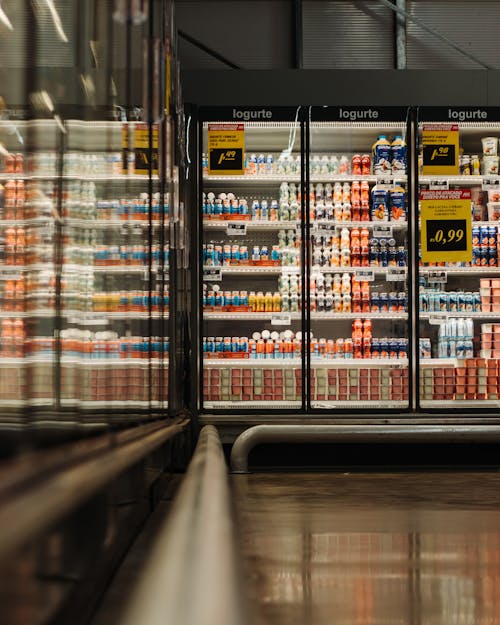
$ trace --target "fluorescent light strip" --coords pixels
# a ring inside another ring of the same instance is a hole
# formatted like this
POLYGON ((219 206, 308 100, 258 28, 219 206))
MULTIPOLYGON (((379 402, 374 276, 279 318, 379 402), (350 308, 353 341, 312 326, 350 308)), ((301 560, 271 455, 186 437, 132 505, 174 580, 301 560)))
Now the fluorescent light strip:
POLYGON ((14 31, 14 28, 8 17, 5 13, 2 7, 0 5, 0 22, 4 24, 10 31, 14 31))
POLYGON ((60 17, 58 12, 54 4, 53 0, 45 0, 45 1, 50 12, 57 32, 62 41, 66 43, 69 41, 64 31, 60 17))

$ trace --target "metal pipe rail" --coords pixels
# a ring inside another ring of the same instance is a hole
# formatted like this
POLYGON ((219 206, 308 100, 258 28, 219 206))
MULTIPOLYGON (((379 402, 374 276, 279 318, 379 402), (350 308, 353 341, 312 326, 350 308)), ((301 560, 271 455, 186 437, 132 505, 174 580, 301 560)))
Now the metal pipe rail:
POLYGON ((119 475, 150 454, 185 428, 189 421, 178 419, 173 422, 140 427, 113 437, 108 435, 78 444, 65 446, 55 451, 32 453, 25 462, 22 458, 14 461, 0 473, 6 481, 6 487, 0 490, 0 562, 6 559, 29 542, 37 538, 52 527, 67 514, 82 504, 119 475), (64 462, 64 450, 68 454, 64 462))
POLYGON ((258 425, 245 430, 234 442, 231 453, 231 468, 234 473, 248 473, 248 455, 255 446, 264 443, 391 443, 395 442, 410 443, 500 443, 500 425, 460 425, 446 426, 382 425, 258 425))
POLYGON ((246 621, 246 611, 243 602, 242 585, 237 563, 227 470, 218 433, 214 426, 205 426, 201 432, 195 452, 165 524, 160 531, 138 585, 119 625, 231 625, 244 625, 246 621))

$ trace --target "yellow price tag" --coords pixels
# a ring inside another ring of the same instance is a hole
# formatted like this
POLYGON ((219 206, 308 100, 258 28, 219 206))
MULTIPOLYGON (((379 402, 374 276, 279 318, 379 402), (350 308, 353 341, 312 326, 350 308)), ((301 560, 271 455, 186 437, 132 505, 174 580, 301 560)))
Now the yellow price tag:
POLYGON ((460 171, 459 166, 459 133, 457 124, 424 124, 422 133, 423 153, 423 175, 459 175, 460 171))
POLYGON ((208 131, 208 174, 215 175, 244 175, 244 124, 240 123, 228 123, 226 124, 209 124, 208 131))

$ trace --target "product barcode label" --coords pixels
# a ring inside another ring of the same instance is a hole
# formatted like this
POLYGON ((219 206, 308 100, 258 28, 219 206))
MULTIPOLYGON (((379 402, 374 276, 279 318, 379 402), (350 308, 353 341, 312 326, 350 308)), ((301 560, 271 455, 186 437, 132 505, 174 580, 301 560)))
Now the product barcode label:
POLYGON ((444 284, 447 283, 447 273, 444 271, 432 271, 434 272, 429 272, 428 277, 428 282, 444 284))
POLYGON ((281 326, 291 325, 291 315, 286 313, 276 313, 271 316, 271 325, 283 325, 281 326))
POLYGON ((393 233, 393 229, 392 226, 374 226, 373 229, 373 238, 391 238, 393 233))
POLYGON ((229 223, 227 225, 226 232, 227 236, 246 236, 247 232, 247 224, 229 223))
POLYGON ((500 187, 500 177, 498 176, 492 176, 488 177, 483 177, 482 188, 482 190, 498 190, 500 187))
POLYGON ((386 277, 386 281, 391 281, 395 282, 400 281, 404 281, 406 278, 406 269, 404 268, 390 268, 387 272, 386 277))
POLYGON ((214 281, 214 282, 218 281, 222 281, 222 268, 220 267, 211 267, 209 268, 204 268, 203 271, 203 279, 206 280, 214 281))
POLYGON ((372 270, 358 270, 355 274, 355 279, 358 281, 374 281, 375 279, 374 271, 372 270))
POLYGON ((447 180, 434 180, 429 183, 429 189, 432 190, 449 190, 449 181, 447 180))

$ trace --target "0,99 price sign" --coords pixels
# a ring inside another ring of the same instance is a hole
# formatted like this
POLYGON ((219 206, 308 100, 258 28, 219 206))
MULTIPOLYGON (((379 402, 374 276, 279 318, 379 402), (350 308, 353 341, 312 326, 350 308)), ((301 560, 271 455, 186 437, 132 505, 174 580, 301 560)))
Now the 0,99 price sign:
POLYGON ((467 262, 472 260, 472 227, 471 194, 470 190, 440 191, 422 191, 420 195, 421 207, 421 235, 422 261, 433 264, 440 262, 467 262))
POLYGON ((230 123, 222 124, 209 124, 208 131, 208 175, 244 175, 244 124, 234 123, 230 123))

